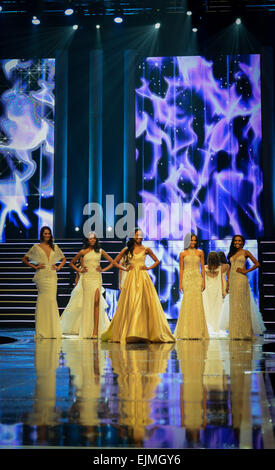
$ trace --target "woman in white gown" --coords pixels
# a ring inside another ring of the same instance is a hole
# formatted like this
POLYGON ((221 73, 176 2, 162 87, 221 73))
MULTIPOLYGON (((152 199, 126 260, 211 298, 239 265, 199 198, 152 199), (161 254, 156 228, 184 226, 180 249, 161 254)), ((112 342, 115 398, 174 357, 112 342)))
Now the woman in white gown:
POLYGON ((229 326, 229 294, 227 291, 227 283, 228 283, 230 267, 228 263, 224 252, 220 251, 217 252, 217 253, 219 257, 221 266, 222 266, 222 290, 223 302, 220 317, 219 323, 219 327, 220 331, 224 333, 228 330, 229 326))
MULTIPOLYGON (((70 299, 68 303, 61 316, 61 326, 63 335, 79 335, 80 323, 81 317, 83 310, 83 287, 82 283, 83 279, 83 275, 80 271, 77 283, 71 293, 70 299)), ((100 302, 99 323, 99 330, 103 330, 108 327, 110 321, 109 320, 105 310, 109 307, 103 295, 104 291, 104 287, 101 287, 100 302)))
MULTIPOLYGON (((105 251, 100 248, 98 239, 95 233, 91 232, 86 240, 84 249, 79 251, 70 262, 70 266, 81 274, 80 279, 76 287, 79 289, 78 294, 82 292, 83 297, 82 304, 82 313, 79 320, 79 325, 77 326, 79 337, 96 339, 105 330, 109 323, 109 321, 104 308, 103 297, 101 294, 102 282, 101 272, 109 270, 113 265, 113 260, 105 251), (100 269, 100 260, 102 256, 110 262, 105 269, 100 269), (82 267, 78 268, 75 263, 80 257, 82 267)), ((67 314, 66 314, 63 321, 64 329, 68 328, 65 326, 67 314)), ((72 318, 76 319, 76 315, 72 311, 72 318)))
POLYGON ((213 251, 208 254, 207 264, 205 267, 205 289, 203 292, 203 302, 208 330, 211 337, 218 337, 223 335, 219 326, 223 303, 223 292, 225 289, 223 275, 227 273, 228 267, 227 265, 220 265, 220 260, 218 254, 213 251))
POLYGON ((63 267, 66 262, 66 258, 58 245, 53 243, 53 236, 50 228, 44 225, 40 232, 40 244, 34 244, 22 259, 23 263, 35 269, 36 271, 33 281, 35 282, 38 292, 35 314, 35 339, 46 338, 62 338, 61 326, 56 296, 57 296, 57 272, 63 267), (57 267, 56 263, 61 260, 61 262, 57 267))

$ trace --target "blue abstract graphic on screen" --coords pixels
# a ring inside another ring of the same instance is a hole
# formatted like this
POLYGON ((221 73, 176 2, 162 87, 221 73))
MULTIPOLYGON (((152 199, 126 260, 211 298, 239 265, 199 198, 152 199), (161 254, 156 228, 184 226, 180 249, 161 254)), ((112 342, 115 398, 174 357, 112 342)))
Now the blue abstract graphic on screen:
MULTIPOLYGON (((263 184, 260 162, 262 137, 261 124, 261 99, 260 56, 255 54, 240 56, 221 56, 212 61, 201 56, 181 57, 150 57, 142 59, 138 67, 138 82, 136 90, 136 155, 139 172, 139 202, 148 203, 156 202, 183 205, 183 233, 192 229, 202 240, 211 239, 224 239, 240 232, 244 237, 253 239, 263 234, 263 223, 261 215, 260 200, 263 184)), ((147 222, 141 218, 139 225, 148 233, 147 222)), ((170 234, 167 238, 173 238, 173 219, 172 217, 170 234)))
POLYGON ((48 225, 52 227, 53 221, 54 131, 54 112, 55 100, 54 93, 55 59, 45 59, 25 60, 13 59, 0 61, 0 195, 0 240, 4 241, 8 238, 37 238, 41 225, 48 225))
MULTIPOLYGON (((157 227, 154 237, 150 236, 152 215, 139 215, 138 223, 150 241, 147 242, 162 261, 158 273, 152 275, 166 314, 172 318, 177 318, 181 300, 179 293, 179 254, 183 249, 183 239, 186 233, 191 231, 197 234, 206 258, 209 251, 219 249, 227 253, 233 234, 242 234, 248 241, 245 247, 257 257, 257 237, 263 235, 263 223, 261 211, 261 198, 263 187, 261 160, 262 130, 261 125, 261 91, 260 54, 230 56, 226 55, 209 58, 198 56, 141 58, 137 66, 136 105, 136 150, 138 201, 144 205, 155 204, 169 209, 160 212, 154 223, 157 227), (166 231, 164 238, 162 229, 164 224, 166 231), (180 207, 179 212, 173 207, 180 207)), ((257 297, 257 271, 248 276, 251 287, 257 297)))

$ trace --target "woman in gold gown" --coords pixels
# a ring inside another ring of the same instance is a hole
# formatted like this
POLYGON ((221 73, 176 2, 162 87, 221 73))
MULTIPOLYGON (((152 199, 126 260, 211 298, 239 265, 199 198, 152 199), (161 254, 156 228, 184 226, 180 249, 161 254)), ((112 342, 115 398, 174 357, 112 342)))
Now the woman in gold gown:
POLYGON ((256 258, 247 250, 243 249, 245 241, 244 237, 240 235, 235 235, 232 240, 228 256, 229 264, 230 262, 229 282, 227 286, 227 292, 229 289, 229 339, 251 339, 254 337, 254 333, 262 334, 265 328, 259 311, 255 312, 252 311, 251 295, 248 279, 246 275, 247 273, 259 268, 260 265, 256 258), (250 269, 246 269, 246 262, 248 258, 255 264, 250 269))
POLYGON ((171 332, 156 291, 151 279, 147 271, 156 267, 160 262, 150 248, 147 248, 142 245, 143 236, 141 230, 136 228, 134 238, 131 238, 127 245, 119 254, 113 262, 116 267, 128 272, 124 283, 122 287, 116 311, 108 329, 101 336, 102 341, 118 342, 122 343, 139 342, 174 342, 175 340, 171 332), (148 254, 155 262, 151 267, 145 267, 145 259, 148 254), (124 257, 126 261, 127 268, 117 263, 124 257))
POLYGON ((204 255, 203 251, 197 248, 198 243, 196 235, 192 234, 189 238, 189 243, 186 244, 187 249, 180 253, 180 276, 179 280, 180 286, 180 291, 184 294, 174 334, 176 339, 208 339, 209 337, 203 304, 202 293, 205 287, 204 255))

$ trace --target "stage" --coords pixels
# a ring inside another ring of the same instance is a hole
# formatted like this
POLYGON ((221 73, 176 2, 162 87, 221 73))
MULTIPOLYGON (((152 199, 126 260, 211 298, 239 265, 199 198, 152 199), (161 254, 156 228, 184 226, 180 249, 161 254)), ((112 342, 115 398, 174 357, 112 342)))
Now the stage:
POLYGON ((34 329, 7 328, 0 330, 1 421, 0 426, 0 444, 2 449, 108 449, 261 449, 274 449, 275 401, 275 334, 269 333, 252 341, 230 341, 226 339, 212 339, 208 341, 178 341, 174 344, 128 344, 102 343, 97 340, 79 340, 70 336, 60 340, 47 340, 33 341, 34 329))

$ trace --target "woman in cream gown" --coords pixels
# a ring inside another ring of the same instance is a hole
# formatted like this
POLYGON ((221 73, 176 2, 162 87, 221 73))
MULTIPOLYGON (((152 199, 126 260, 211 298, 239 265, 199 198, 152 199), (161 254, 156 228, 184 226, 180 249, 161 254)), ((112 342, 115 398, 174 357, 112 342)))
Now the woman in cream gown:
POLYGON ((174 334, 176 339, 208 339, 209 337, 205 316, 202 297, 202 292, 205 287, 204 258, 203 250, 197 250, 197 239, 196 235, 192 235, 189 239, 189 243, 185 243, 188 249, 185 249, 180 255, 180 291, 184 294, 174 334), (200 266, 201 266, 202 275, 200 271, 200 266))
POLYGON ((224 336, 226 332, 221 332, 219 327, 221 314, 222 314, 223 302, 223 293, 226 288, 226 282, 224 283, 224 275, 228 269, 228 264, 220 265, 220 260, 218 254, 213 251, 208 254, 207 264, 205 267, 205 289, 203 292, 203 303, 205 314, 207 324, 210 336, 213 337, 224 336))
POLYGON ((79 337, 95 339, 104 331, 108 322, 106 318, 106 314, 104 310, 104 306, 102 300, 103 298, 101 294, 102 282, 101 272, 105 272, 111 268, 113 264, 112 258, 103 250, 99 248, 99 242, 96 234, 92 232, 88 237, 85 244, 85 248, 79 251, 71 261, 70 266, 76 271, 80 272, 82 277, 80 286, 83 290, 83 306, 79 324, 79 337), (100 268, 100 261, 102 256, 110 262, 107 267, 103 269, 100 268), (82 258, 82 267, 78 268, 74 263, 80 258, 82 258))
POLYGON ((227 291, 229 289, 230 296, 229 301, 229 339, 253 339, 255 334, 262 334, 265 328, 259 311, 253 313, 251 298, 251 294, 248 279, 246 275, 249 272, 259 268, 260 264, 248 250, 244 250, 243 248, 245 241, 241 235, 235 235, 232 240, 228 257, 230 264, 229 283, 227 287, 227 291), (255 264, 249 269, 245 268, 247 257, 255 264))
POLYGON ((175 341, 170 329, 155 288, 150 277, 146 271, 155 267, 159 264, 159 261, 150 248, 145 248, 142 244, 142 232, 138 229, 136 229, 134 238, 130 239, 127 245, 114 260, 114 263, 117 268, 128 271, 127 275, 120 294, 116 311, 108 329, 101 336, 102 341, 119 342, 123 343, 134 342, 173 342, 175 341), (118 263, 125 254, 127 254, 129 267, 125 268, 118 263), (149 268, 145 266, 145 260, 147 254, 156 262, 149 268))
POLYGON ((38 293, 35 314, 35 339, 48 338, 62 338, 61 326, 57 302, 57 272, 64 266, 66 259, 63 253, 57 245, 53 243, 53 239, 50 227, 44 226, 40 232, 40 244, 34 244, 24 256, 22 260, 25 264, 37 270, 33 279, 39 292, 38 293), (57 267, 56 263, 61 260, 61 263, 57 267))

